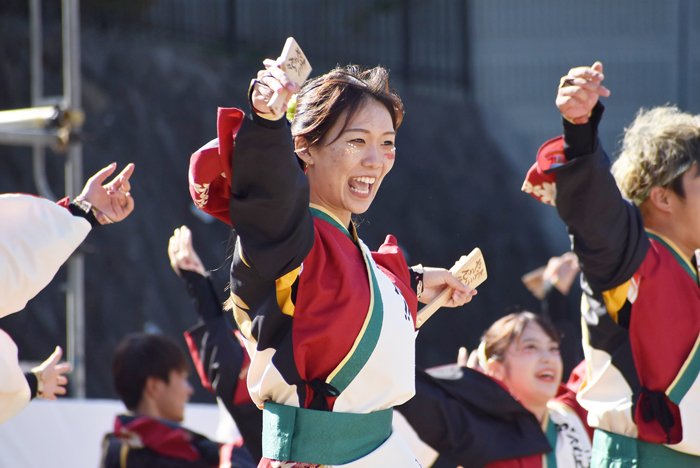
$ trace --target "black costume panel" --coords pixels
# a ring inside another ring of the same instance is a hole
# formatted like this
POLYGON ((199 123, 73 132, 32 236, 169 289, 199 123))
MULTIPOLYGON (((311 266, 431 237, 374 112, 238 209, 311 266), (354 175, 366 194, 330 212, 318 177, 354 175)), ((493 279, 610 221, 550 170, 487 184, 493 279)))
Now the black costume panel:
POLYGON ((245 350, 234 333, 234 327, 224 316, 222 308, 210 279, 195 272, 181 270, 181 276, 193 301, 199 320, 197 324, 185 333, 194 362, 203 385, 215 393, 222 401, 234 420, 244 440, 245 445, 254 459, 259 460, 262 456, 261 436, 262 432, 262 413, 249 398, 245 384, 245 375, 241 381, 243 361, 247 358, 245 350))
POLYGON ((416 396, 396 409, 403 415, 422 440, 440 453, 440 457, 434 466, 448 466, 448 460, 454 466, 459 465, 478 468, 495 461, 517 458, 550 452, 551 448, 536 417, 515 400, 507 391, 491 378, 475 370, 454 366, 445 378, 436 378, 421 370, 416 370, 416 396))

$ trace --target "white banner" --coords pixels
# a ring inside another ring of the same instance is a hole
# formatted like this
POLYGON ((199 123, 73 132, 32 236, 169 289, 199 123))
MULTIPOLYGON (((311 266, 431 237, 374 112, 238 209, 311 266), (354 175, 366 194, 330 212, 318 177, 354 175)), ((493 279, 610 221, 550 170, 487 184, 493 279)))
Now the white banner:
MULTIPOLYGON (((0 468, 95 468, 99 467, 102 440, 105 434, 112 431, 115 416, 126 411, 123 405, 119 400, 100 400, 96 399, 82 400, 64 398, 54 402, 35 399, 18 415, 4 424, 0 425, 0 468)), ((215 404, 199 404, 193 403, 186 406, 185 419, 183 426, 215 440, 215 436, 219 417, 219 410, 215 404)))

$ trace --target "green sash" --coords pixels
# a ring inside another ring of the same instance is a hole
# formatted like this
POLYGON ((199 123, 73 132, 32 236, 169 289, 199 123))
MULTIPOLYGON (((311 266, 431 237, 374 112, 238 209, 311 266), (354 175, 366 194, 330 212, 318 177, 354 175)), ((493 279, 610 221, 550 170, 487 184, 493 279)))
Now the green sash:
POLYGON ((596 429, 593 441, 591 468, 687 468, 700 467, 700 457, 694 456, 671 449, 662 444, 656 444, 596 429))
POLYGON ((267 401, 264 406, 263 421, 263 456, 271 460, 290 461, 323 465, 341 465, 359 459, 373 451, 390 437, 392 430, 392 418, 393 412, 391 408, 380 411, 362 414, 321 411, 282 405, 267 401))

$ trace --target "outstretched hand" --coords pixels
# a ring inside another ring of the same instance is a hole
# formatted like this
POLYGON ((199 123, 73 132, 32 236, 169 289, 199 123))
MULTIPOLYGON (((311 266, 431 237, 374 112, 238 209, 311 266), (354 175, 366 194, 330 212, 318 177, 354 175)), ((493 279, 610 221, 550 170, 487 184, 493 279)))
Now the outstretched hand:
POLYGON ((423 291, 419 300, 421 302, 428 304, 446 288, 448 287, 453 289, 452 295, 448 301, 443 307, 457 307, 468 303, 477 292, 476 290, 464 284, 447 270, 442 268, 437 268, 425 267, 423 277, 423 291))
POLYGON ((175 229, 173 236, 171 236, 168 247, 168 253, 173 270, 180 276, 180 270, 187 270, 196 272, 202 275, 208 274, 203 264, 193 247, 191 231, 184 224, 181 228, 175 229))
POLYGON ((595 106, 600 96, 606 97, 610 96, 610 91, 600 84, 604 80, 603 70, 603 66, 601 62, 596 62, 590 67, 580 67, 571 69, 566 76, 562 77, 556 100, 556 104, 565 119, 574 124, 583 124, 587 123, 590 117, 592 110, 595 106))
POLYGON ((484 372, 479 363, 478 357, 478 353, 477 349, 472 350, 469 354, 466 347, 460 347, 458 353, 457 364, 462 367, 466 367, 483 372, 484 372))
POLYGON ((568 252, 559 257, 552 257, 549 261, 542 276, 545 281, 548 281, 564 295, 568 294, 575 279, 576 279, 580 269, 578 258, 573 252, 568 252))
POLYGON ((41 398, 56 401, 58 395, 66 395, 65 385, 67 385, 67 377, 62 375, 70 371, 70 364, 66 363, 58 364, 62 356, 62 349, 58 345, 55 350, 49 358, 40 365, 32 370, 40 384, 39 388, 42 390, 36 395, 41 398))
POLYGON ((127 165, 125 169, 109 183, 102 185, 108 177, 113 174, 117 167, 117 163, 113 163, 99 171, 89 179, 79 197, 81 197, 88 201, 95 208, 107 216, 113 222, 118 222, 126 218, 134 210, 134 201, 130 193, 130 184, 129 179, 133 173, 135 167, 133 163, 127 165))

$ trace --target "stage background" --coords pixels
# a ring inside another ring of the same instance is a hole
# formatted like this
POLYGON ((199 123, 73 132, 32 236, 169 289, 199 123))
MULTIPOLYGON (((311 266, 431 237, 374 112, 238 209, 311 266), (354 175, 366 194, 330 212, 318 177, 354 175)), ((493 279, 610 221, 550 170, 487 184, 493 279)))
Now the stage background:
MULTIPOLYGON (((86 254, 87 395, 91 398, 115 398, 109 369, 114 347, 128 331, 165 332, 183 342, 182 333, 196 321, 184 287, 170 268, 166 250, 171 231, 185 223, 192 229, 196 249, 208 267, 218 269, 213 278, 224 301, 231 232, 226 224, 198 215, 186 187, 189 155, 215 136, 216 106, 238 106, 247 110, 246 89, 264 57, 277 57, 286 36, 295 36, 319 75, 337 64, 386 65, 406 107, 405 122, 397 135, 397 162, 370 211, 357 218, 360 235, 372 249, 379 246, 388 232, 395 235, 412 263, 450 267, 457 258, 478 246, 484 251, 489 278, 470 305, 437 313, 418 335, 418 365, 425 367, 453 361, 460 345, 473 349, 485 328, 499 317, 518 308, 538 309, 538 304, 520 283, 519 277, 569 249, 568 237, 553 208, 540 205, 519 190, 539 144, 562 131, 554 100, 559 79, 570 67, 604 61, 607 87, 612 91, 600 132, 604 146, 613 154, 618 138, 639 107, 675 103, 692 112, 700 112, 700 4, 689 0, 589 0, 585 2, 568 0, 357 0, 349 3, 320 0, 82 0, 81 28, 83 101, 87 119, 83 131, 85 176, 112 162, 137 164, 132 186, 137 209, 127 221, 92 233, 81 248, 86 254)), ((0 321, 18 343, 21 360, 40 361, 65 342, 65 271, 60 271, 53 283, 22 311, 0 321)), ((0 109, 29 107, 28 7, 24 0, 0 0, 0 109)), ((46 95, 61 92, 59 2, 44 1, 44 55, 46 95)), ((0 192, 35 192, 29 149, 0 146, 0 192)), ((48 155, 51 186, 57 195, 63 192, 61 153, 48 155)), ((191 376, 198 402, 215 401, 191 376)), ((578 323, 575 307, 570 320, 578 323)))

